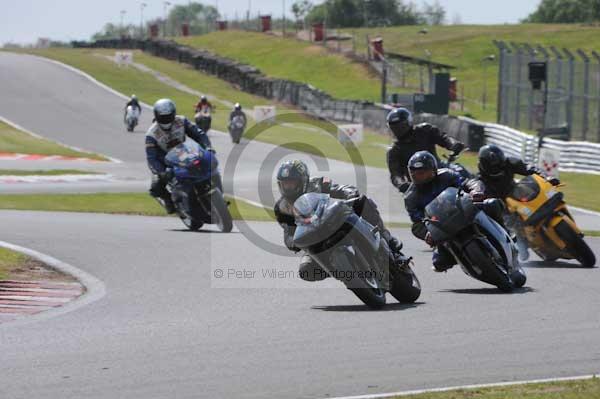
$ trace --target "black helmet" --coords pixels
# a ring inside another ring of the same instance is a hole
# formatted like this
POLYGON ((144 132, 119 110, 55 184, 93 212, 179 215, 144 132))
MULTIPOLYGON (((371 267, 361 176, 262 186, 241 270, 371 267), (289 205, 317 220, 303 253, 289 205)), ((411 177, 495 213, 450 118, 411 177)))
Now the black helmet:
POLYGON ((282 196, 288 200, 293 202, 307 191, 310 177, 307 165, 303 162, 298 160, 284 162, 280 167, 277 174, 277 178, 279 190, 282 196))
POLYGON ((481 175, 494 178, 495 177, 499 177, 503 175, 506 158, 504 153, 497 145, 486 145, 480 148, 478 156, 479 159, 478 166, 481 175))
POLYGON ((175 119, 176 113, 176 107, 174 102, 169 99, 160 99, 155 103, 153 108, 155 120, 163 130, 170 130, 173 123, 175 119))
POLYGON ((426 184, 432 181, 437 175, 437 160, 429 151, 419 151, 412 155, 408 163, 408 168, 412 182, 416 185, 426 184))
POLYGON ((201 104, 202 103, 206 103, 208 100, 206 96, 204 95, 202 95, 200 99, 201 104))
POLYGON ((408 109, 404 108, 398 108, 389 112, 386 119, 388 126, 394 135, 397 139, 401 140, 407 137, 410 132, 413 125, 413 120, 412 113, 408 109))
POLYGON ((237 111, 241 111, 242 109, 242 105, 241 107, 240 103, 236 103, 234 106, 234 109, 237 111))

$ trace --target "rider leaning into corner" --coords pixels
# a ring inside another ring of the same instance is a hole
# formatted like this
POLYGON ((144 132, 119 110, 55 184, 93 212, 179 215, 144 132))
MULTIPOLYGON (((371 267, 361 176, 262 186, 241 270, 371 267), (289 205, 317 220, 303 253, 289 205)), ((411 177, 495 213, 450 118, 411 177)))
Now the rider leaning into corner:
POLYGON ((419 151, 427 151, 433 155, 439 165, 443 167, 447 166, 440 161, 436 151, 436 144, 457 154, 465 148, 464 144, 452 138, 433 125, 426 123, 419 124, 414 127, 412 113, 405 108, 398 108, 389 112, 387 116, 387 124, 393 135, 395 140, 391 148, 387 153, 387 162, 392 183, 400 192, 405 193, 410 184, 409 172, 407 166, 408 162, 412 155, 419 151))
POLYGON ((137 96, 134 94, 133 94, 130 99, 125 106, 125 110, 124 119, 125 119, 128 105, 129 106, 131 106, 135 109, 136 107, 138 111, 141 116, 142 109, 139 103, 137 96))
MULTIPOLYGON (((274 212, 277 220, 284 232, 284 242, 288 249, 295 252, 301 251, 294 246, 293 238, 296 227, 293 211, 294 202, 302 195, 308 192, 323 193, 328 194, 333 198, 345 200, 352 200, 351 204, 355 212, 371 224, 378 227, 384 239, 388 242, 390 249, 394 255, 399 254, 402 245, 385 227, 375 203, 365 195, 361 195, 356 187, 349 185, 342 185, 334 184, 330 179, 323 177, 310 178, 308 167, 304 162, 297 160, 284 162, 280 167, 277 174, 278 187, 282 197, 275 203, 274 212)), ((307 281, 319 281, 328 277, 328 273, 321 268, 309 255, 305 254, 301 259, 299 270, 300 277, 307 281)))
MULTIPOLYGON (((405 194, 405 207, 412 221, 412 232, 414 236, 424 241, 430 246, 435 248, 433 254, 432 260, 434 271, 443 272, 453 267, 456 263, 454 256, 442 245, 436 245, 427 229, 424 219, 426 206, 447 188, 452 187, 460 188, 469 193, 475 202, 482 202, 474 196, 473 180, 465 181, 459 174, 449 169, 438 169, 437 161, 433 155, 426 151, 419 151, 412 156, 407 165, 412 182, 405 194)), ((488 210, 488 215, 502 225, 502 209, 488 210)))
MULTIPOLYGON (((489 198, 497 198, 503 201, 508 197, 514 188, 515 184, 514 179, 515 175, 527 176, 537 174, 548 180, 548 182, 555 186, 560 185, 560 179, 546 176, 537 167, 526 163, 520 159, 506 156, 500 147, 493 145, 486 145, 481 147, 478 156, 478 174, 471 184, 474 196, 482 199, 489 198)), ((508 215, 506 219, 509 227, 517 233, 517 242, 519 249, 519 258, 524 261, 528 259, 528 253, 527 240, 519 235, 520 229, 520 222, 518 218, 508 215)))
POLYGON ((166 155, 170 149, 184 142, 187 136, 198 143, 202 148, 214 152, 212 148, 210 140, 206 134, 183 116, 176 114, 176 107, 174 102, 168 99, 160 99, 153 106, 154 120, 147 132, 145 140, 146 154, 148 165, 153 175, 150 191, 151 195, 156 198, 161 198, 164 202, 166 211, 170 214, 175 212, 175 208, 170 195, 166 188, 168 182, 170 177, 165 164, 165 159, 166 155))

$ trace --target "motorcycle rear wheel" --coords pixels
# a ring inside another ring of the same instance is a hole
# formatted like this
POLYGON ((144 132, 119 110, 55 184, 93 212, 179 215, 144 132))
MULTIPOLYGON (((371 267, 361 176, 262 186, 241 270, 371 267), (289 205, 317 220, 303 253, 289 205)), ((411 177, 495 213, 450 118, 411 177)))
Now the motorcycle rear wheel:
POLYGON ((369 279, 364 278, 359 280, 357 278, 354 282, 354 285, 360 281, 366 288, 350 288, 351 291, 366 305, 370 308, 375 310, 380 309, 384 307, 386 303, 386 294, 384 290, 380 287, 375 278, 369 279))

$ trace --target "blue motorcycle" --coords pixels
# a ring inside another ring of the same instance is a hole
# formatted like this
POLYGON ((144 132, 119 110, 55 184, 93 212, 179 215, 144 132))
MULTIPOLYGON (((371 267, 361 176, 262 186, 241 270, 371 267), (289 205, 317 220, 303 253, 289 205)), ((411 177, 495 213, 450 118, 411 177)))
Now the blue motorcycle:
POLYGON ((186 226, 193 231, 200 229, 205 224, 216 224, 221 232, 231 232, 233 225, 232 218, 223 195, 221 178, 218 168, 218 162, 215 154, 202 148, 195 142, 187 141, 172 148, 166 155, 165 162, 171 177, 167 185, 167 189, 170 193, 178 215, 186 226))

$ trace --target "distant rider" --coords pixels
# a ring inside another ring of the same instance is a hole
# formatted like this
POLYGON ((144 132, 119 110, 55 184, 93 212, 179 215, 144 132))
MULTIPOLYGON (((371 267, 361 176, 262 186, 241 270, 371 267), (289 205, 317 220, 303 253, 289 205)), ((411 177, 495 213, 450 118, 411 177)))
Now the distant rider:
MULTIPOLYGON (((308 192, 312 192, 329 194, 333 198, 347 200, 354 200, 352 205, 354 210, 372 225, 378 226, 383 238, 388 242, 391 251, 395 256, 401 249, 401 244, 385 227, 375 203, 367 197, 360 194, 357 188, 350 185, 342 185, 334 184, 330 179, 323 177, 315 177, 311 179, 308 168, 304 162, 297 160, 284 162, 280 167, 277 174, 278 187, 282 197, 275 203, 274 212, 277 220, 284 230, 284 244, 292 251, 298 252, 300 250, 294 246, 293 239, 296 227, 293 211, 294 202, 302 195, 308 192)), ((329 276, 309 255, 305 254, 300 261, 299 274, 301 278, 307 281, 321 281, 329 276)))
POLYGON ((212 104, 207 98, 205 95, 202 95, 199 101, 195 106, 195 113, 203 112, 207 112, 211 113, 212 112, 214 108, 212 104))
POLYGON ((166 185, 170 177, 166 170, 165 157, 170 149, 184 142, 188 136, 203 148, 215 152, 212 148, 211 143, 207 135, 184 117, 176 114, 176 107, 174 102, 169 99, 160 99, 153 106, 154 120, 147 132, 145 142, 147 163, 153 175, 150 193, 153 197, 160 198, 164 201, 167 213, 174 213, 175 208, 170 195, 166 189, 166 185))
POLYGON ((138 115, 141 115, 142 109, 139 103, 137 96, 134 94, 133 94, 130 99, 127 103, 125 107, 125 110, 124 121, 126 117, 127 108, 130 106, 135 109, 137 108, 138 112, 138 115))
POLYGON ((431 124, 425 123, 414 126, 412 113, 407 108, 399 108, 391 111, 387 116, 387 124, 393 135, 395 140, 392 147, 387 153, 387 162, 390 173, 390 177, 393 185, 404 193, 408 188, 410 184, 409 172, 407 168, 408 162, 412 155, 419 151, 427 151, 432 154, 440 167, 446 166, 440 160, 436 151, 436 144, 457 154, 465 148, 464 144, 452 138, 431 124))
POLYGON ((230 114, 229 119, 229 124, 231 124, 233 120, 236 116, 240 116, 242 117, 244 121, 244 125, 246 125, 247 119, 246 115, 243 111, 241 106, 240 103, 236 103, 233 109, 230 114))

